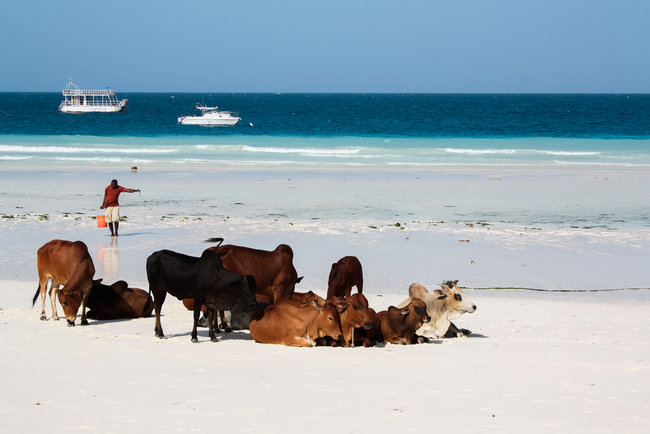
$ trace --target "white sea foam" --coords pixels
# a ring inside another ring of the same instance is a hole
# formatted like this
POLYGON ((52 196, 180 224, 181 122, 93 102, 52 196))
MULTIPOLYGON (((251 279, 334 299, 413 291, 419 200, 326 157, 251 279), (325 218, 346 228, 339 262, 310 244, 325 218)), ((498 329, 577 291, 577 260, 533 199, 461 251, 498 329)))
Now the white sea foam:
POLYGON ((590 156, 601 155, 601 152, 596 151, 590 152, 592 151, 561 151, 539 150, 535 150, 534 152, 542 154, 560 156, 590 156))
POLYGON ((47 153, 63 153, 68 154, 72 153, 76 154, 81 153, 94 153, 117 154, 165 154, 177 152, 177 149, 135 148, 116 148, 94 147, 81 147, 59 146, 28 146, 6 145, 0 145, 0 152, 11 152, 32 154, 47 153))
POLYGON ((362 151, 358 148, 338 148, 334 149, 316 148, 295 148, 273 147, 255 147, 246 145, 242 147, 242 151, 251 152, 267 153, 290 154, 299 154, 309 156, 327 156, 350 155, 355 155, 362 151))
POLYGON ((519 151, 516 149, 477 149, 463 148, 465 149, 459 148, 443 148, 442 150, 448 153, 459 154, 492 154, 513 155, 519 151))

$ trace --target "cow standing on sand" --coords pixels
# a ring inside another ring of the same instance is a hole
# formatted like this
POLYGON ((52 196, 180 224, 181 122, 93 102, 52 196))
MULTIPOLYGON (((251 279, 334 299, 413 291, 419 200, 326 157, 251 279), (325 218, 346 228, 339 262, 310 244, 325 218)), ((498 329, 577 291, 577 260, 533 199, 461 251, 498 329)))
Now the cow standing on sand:
POLYGON ((436 289, 431 294, 423 285, 416 283, 411 284, 409 288, 409 299, 403 301, 398 307, 405 306, 411 300, 417 298, 423 300, 427 307, 427 312, 431 317, 431 321, 421 326, 417 333, 424 336, 433 338, 454 337, 461 337, 471 334, 470 330, 457 328, 451 321, 456 318, 465 313, 472 313, 476 310, 476 306, 464 293, 461 288, 457 287, 458 280, 442 282, 440 290, 436 289))
POLYGON ((363 274, 361 264, 357 257, 353 256, 345 256, 331 266, 328 282, 327 298, 336 297, 351 297, 352 286, 356 286, 358 293, 362 294, 363 288, 363 274))
MULTIPOLYGON (((238 274, 253 276, 257 288, 255 296, 257 302, 262 303, 272 304, 279 299, 289 297, 293 294, 296 284, 301 281, 302 277, 298 278, 293 262, 293 252, 290 246, 283 244, 278 245, 273 251, 260 250, 236 245, 221 245, 223 238, 212 238, 205 241, 218 243, 217 246, 207 248, 218 253, 222 260, 225 269, 238 274)), ((227 332, 232 330, 227 323, 224 310, 220 310, 221 327, 227 332)), ((191 302, 183 302, 187 307, 191 302)))
POLYGON ((205 250, 200 257, 194 257, 167 250, 162 250, 153 253, 147 258, 146 268, 149 285, 149 293, 152 294, 156 312, 155 335, 160 338, 164 337, 160 321, 161 308, 168 293, 181 300, 185 298, 191 298, 195 300, 194 309, 194 318, 191 338, 193 342, 198 342, 197 333, 197 324, 201 311, 201 306, 206 305, 208 312, 208 322, 209 336, 212 342, 217 342, 214 332, 216 321, 215 315, 217 310, 228 310, 236 304, 252 305, 255 301, 255 282, 251 276, 244 276, 229 271, 224 268, 220 256, 212 250, 205 250))
POLYGON ((85 310, 88 296, 92 287, 95 268, 86 244, 81 241, 52 240, 37 250, 37 265, 39 280, 39 285, 33 299, 33 306, 40 292, 42 304, 40 319, 45 321, 45 297, 48 281, 52 281, 49 293, 52 311, 52 319, 59 320, 56 308, 56 299, 57 293, 69 326, 74 326, 77 313, 81 305, 81 325, 87 325, 88 323, 85 310), (60 285, 64 286, 59 289, 60 285))

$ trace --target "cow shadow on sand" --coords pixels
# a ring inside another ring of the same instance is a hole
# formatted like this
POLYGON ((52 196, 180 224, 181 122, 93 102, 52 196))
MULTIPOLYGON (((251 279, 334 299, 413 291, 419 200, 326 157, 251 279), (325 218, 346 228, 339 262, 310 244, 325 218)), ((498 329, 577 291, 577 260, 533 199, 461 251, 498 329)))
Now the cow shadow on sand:
MULTIPOLYGON (((218 342, 234 340, 249 341, 254 341, 250 335, 247 331, 242 331, 236 330, 227 333, 222 330, 221 333, 217 333, 216 335, 218 342)), ((199 343, 204 342, 211 342, 209 335, 208 330, 199 328, 197 331, 197 335, 199 343)), ((186 332, 176 333, 169 333, 164 336, 167 339, 182 337, 191 337, 191 329, 186 332)))

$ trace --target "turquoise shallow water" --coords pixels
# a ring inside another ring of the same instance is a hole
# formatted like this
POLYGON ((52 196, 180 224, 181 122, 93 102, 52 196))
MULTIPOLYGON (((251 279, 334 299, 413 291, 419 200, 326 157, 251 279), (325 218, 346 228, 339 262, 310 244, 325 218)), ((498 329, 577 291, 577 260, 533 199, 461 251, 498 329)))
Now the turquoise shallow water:
POLYGON ((118 96, 129 98, 125 113, 72 115, 56 112, 61 96, 57 93, 0 93, 0 164, 6 167, 13 165, 72 165, 104 167, 116 164, 220 168, 226 166, 258 165, 303 167, 308 165, 379 167, 492 166, 515 165, 556 166, 569 165, 598 166, 650 166, 650 95, 520 95, 336 94, 122 94, 118 96), (191 114, 197 102, 219 106, 243 117, 236 127, 209 128, 179 125, 176 117, 191 114))

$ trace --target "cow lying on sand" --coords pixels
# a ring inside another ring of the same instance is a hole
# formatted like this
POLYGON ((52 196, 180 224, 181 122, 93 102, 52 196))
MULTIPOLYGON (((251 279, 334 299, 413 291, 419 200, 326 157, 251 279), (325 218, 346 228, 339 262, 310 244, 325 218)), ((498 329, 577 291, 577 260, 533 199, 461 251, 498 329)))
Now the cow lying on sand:
POLYGON ((40 320, 45 320, 45 297, 48 282, 51 278, 50 298, 52 315, 52 319, 59 320, 56 306, 57 293, 69 326, 74 326, 77 313, 81 305, 81 324, 87 326, 88 322, 85 310, 88 296, 92 287, 95 268, 87 247, 83 242, 79 241, 52 240, 37 250, 37 265, 39 280, 39 285, 33 299, 33 306, 40 293, 42 303, 40 316, 40 320), (60 285, 64 286, 59 289, 60 285))
POLYGON ((432 319, 428 314, 426 308, 426 304, 418 298, 414 298, 405 306, 401 308, 390 306, 387 310, 376 313, 380 323, 381 334, 386 342, 405 345, 409 344, 422 343, 428 341, 425 337, 416 335, 416 332, 423 324, 428 322, 432 319))
POLYGON ((100 279, 93 284, 87 302, 88 311, 86 317, 101 320, 124 319, 146 317, 150 316, 154 307, 153 302, 149 294, 144 290, 137 288, 129 288, 127 282, 121 280, 116 282, 109 286, 102 284, 100 279))
POLYGON ((287 299, 279 299, 275 304, 268 306, 260 316, 250 319, 250 335, 256 342, 301 347, 315 346, 317 339, 327 336, 337 340, 342 338, 342 334, 339 314, 336 307, 331 303, 327 303, 321 308, 317 300, 313 300, 311 304, 303 305, 287 299))
POLYGON ((363 276, 361 262, 354 256, 347 256, 342 258, 336 263, 332 264, 328 280, 327 299, 335 296, 346 297, 351 297, 352 286, 356 286, 358 293, 362 293, 363 289, 363 276))
POLYGON ((152 293, 156 311, 155 335, 160 338, 164 337, 160 321, 161 308, 168 293, 181 300, 185 298, 191 298, 195 299, 194 310, 194 319, 191 337, 193 342, 198 342, 197 333, 197 324, 201 311, 201 306, 205 305, 208 310, 208 322, 209 336, 213 343, 217 341, 214 331, 216 323, 216 310, 228 310, 238 303, 252 305, 255 301, 255 282, 251 276, 243 276, 229 271, 224 268, 220 256, 212 250, 205 250, 200 257, 194 257, 167 250, 161 250, 154 253, 147 258, 146 268, 150 294, 152 293))
POLYGON ((472 313, 476 310, 476 306, 464 293, 461 288, 457 287, 458 280, 442 282, 440 290, 435 290, 431 294, 423 285, 416 283, 411 284, 409 288, 409 299, 403 301, 398 307, 405 306, 411 300, 415 298, 421 299, 426 303, 427 311, 431 317, 431 321, 421 326, 417 333, 424 336, 433 338, 454 337, 460 337, 471 334, 470 330, 463 329, 459 329, 450 321, 457 318, 464 313, 472 313))

